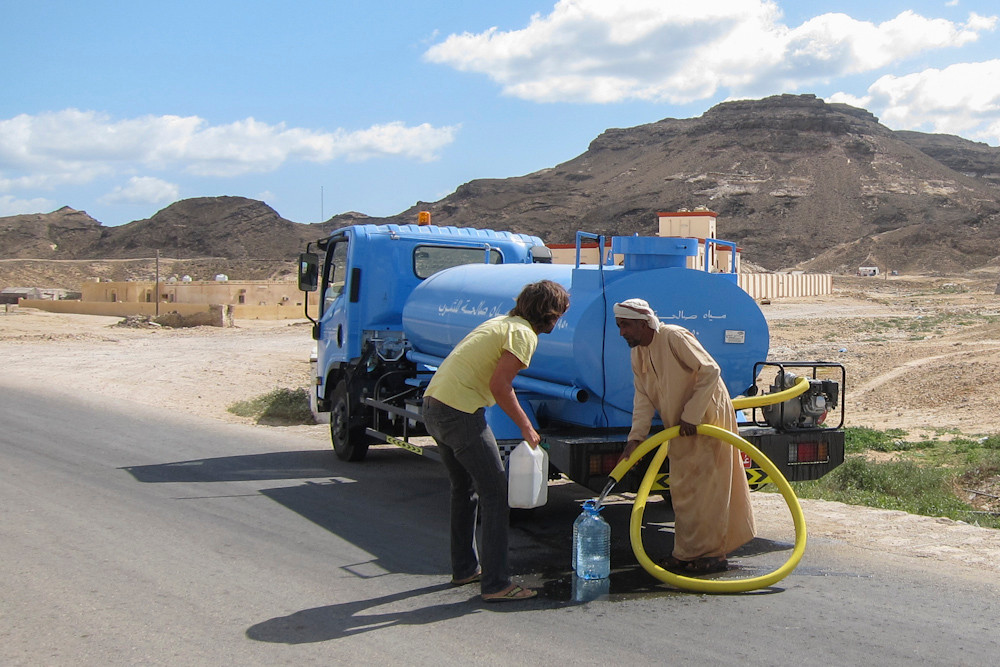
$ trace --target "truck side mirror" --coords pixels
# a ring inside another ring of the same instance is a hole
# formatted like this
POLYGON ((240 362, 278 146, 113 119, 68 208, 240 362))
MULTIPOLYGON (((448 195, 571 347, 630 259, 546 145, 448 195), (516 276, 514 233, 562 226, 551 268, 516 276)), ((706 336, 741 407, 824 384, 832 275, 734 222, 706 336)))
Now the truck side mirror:
POLYGON ((319 259, 317 254, 308 252, 299 254, 298 275, 298 285, 300 290, 306 292, 316 291, 318 287, 318 269, 319 259))
POLYGON ((532 263, 542 263, 551 264, 553 260, 552 252, 551 249, 545 246, 539 246, 537 245, 530 248, 530 254, 532 259, 532 263))

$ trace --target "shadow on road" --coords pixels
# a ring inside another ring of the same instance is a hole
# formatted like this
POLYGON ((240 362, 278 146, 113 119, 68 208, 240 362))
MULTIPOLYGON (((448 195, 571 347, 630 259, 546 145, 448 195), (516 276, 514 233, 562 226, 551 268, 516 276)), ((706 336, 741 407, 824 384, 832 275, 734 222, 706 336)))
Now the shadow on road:
MULTIPOLYGON (((257 641, 290 644, 301 644, 333 640, 401 625, 427 625, 456 618, 481 611, 485 604, 475 597, 456 602, 433 604, 402 611, 374 612, 377 607, 397 605, 401 602, 421 596, 438 594, 451 588, 450 584, 443 584, 398 593, 371 599, 330 605, 299 611, 292 614, 267 620, 250 627, 246 632, 247 637, 257 641)), ((508 610, 523 610, 538 606, 538 601, 529 601, 522 603, 512 603, 508 610)))
POLYGON ((372 452, 363 464, 338 461, 331 450, 286 451, 181 461, 123 468, 142 483, 190 485, 229 483, 250 483, 256 493, 266 497, 365 552, 371 559, 350 571, 355 575, 366 576, 389 573, 448 575, 448 483, 442 466, 394 448, 390 450, 372 452))
POLYGON ((310 449, 309 451, 285 451, 270 453, 202 459, 123 468, 139 481, 146 483, 204 482, 217 482, 320 478, 337 474, 331 452, 310 449))
MULTIPOLYGON (((141 483, 171 484, 260 483, 254 491, 362 550, 371 560, 342 567, 357 576, 372 577, 393 574, 448 576, 448 481, 440 464, 394 449, 373 450, 364 463, 344 463, 327 450, 288 451, 202 459, 123 468, 141 483)), ((528 604, 534 609, 585 603, 596 599, 615 600, 688 595, 656 580, 638 565, 628 534, 632 503, 628 497, 613 497, 602 514, 612 527, 612 575, 601 587, 584 586, 573 575, 571 567, 572 524, 581 511, 581 503, 595 494, 583 487, 569 482, 550 485, 548 504, 534 510, 512 510, 510 541, 511 568, 519 583, 540 590, 540 597, 528 604)), ((308 609, 259 623, 246 632, 254 640, 293 644, 330 640, 393 625, 431 623, 476 612, 484 606, 474 590, 462 602, 442 602, 436 594, 450 587, 443 584, 376 598, 308 609), (430 605, 406 611, 377 612, 375 608, 430 594, 430 605)), ((757 538, 732 555, 735 568, 721 577, 757 576, 778 567, 792 545, 757 538)), ((643 547, 655 562, 672 552, 673 543, 673 512, 669 502, 653 499, 645 506, 643 547)))

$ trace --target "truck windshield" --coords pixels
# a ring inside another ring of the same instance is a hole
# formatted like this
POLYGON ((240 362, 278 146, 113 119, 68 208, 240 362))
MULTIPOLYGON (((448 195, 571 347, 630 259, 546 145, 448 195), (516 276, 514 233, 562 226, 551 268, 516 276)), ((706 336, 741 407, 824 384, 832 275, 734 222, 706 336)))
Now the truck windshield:
MULTIPOLYGON (((486 256, 486 248, 479 248, 444 246, 434 246, 422 245, 415 248, 413 254, 413 265, 416 276, 422 279, 426 278, 442 270, 460 265, 484 263, 486 256)), ((489 249, 489 263, 494 264, 501 263, 502 259, 501 253, 495 249, 489 249)))

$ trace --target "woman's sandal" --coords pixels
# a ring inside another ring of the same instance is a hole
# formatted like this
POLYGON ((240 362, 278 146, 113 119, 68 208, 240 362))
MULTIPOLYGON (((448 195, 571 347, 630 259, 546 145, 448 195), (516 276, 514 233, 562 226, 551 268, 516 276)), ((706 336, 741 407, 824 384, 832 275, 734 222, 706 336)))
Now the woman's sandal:
POLYGON ((726 571, 728 568, 728 562, 726 558, 722 557, 707 557, 703 558, 699 558, 689 562, 684 568, 686 572, 693 574, 708 574, 726 571))
POLYGON ((463 586, 472 583, 477 582, 481 580, 481 572, 477 571, 472 575, 468 577, 460 579, 455 579, 453 578, 450 582, 452 586, 463 586))
POLYGON ((482 594, 482 599, 486 602, 500 602, 507 601, 524 600, 532 598, 537 595, 537 591, 524 588, 515 584, 508 589, 497 593, 486 594, 482 594))

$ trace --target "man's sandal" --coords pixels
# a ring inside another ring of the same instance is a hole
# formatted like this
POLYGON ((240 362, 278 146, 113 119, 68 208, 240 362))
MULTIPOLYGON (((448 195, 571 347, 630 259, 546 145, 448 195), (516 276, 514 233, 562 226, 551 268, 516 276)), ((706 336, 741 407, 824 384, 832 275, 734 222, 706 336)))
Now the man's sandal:
POLYGON ((687 571, 688 566, 693 562, 691 561, 687 561, 676 558, 672 556, 667 556, 662 562, 662 567, 667 570, 673 572, 678 572, 687 571))
POLYGON ((510 589, 496 593, 482 594, 482 599, 486 602, 497 602, 523 600, 532 598, 537 595, 537 591, 529 589, 523 588, 517 585, 512 585, 510 589))
POLYGON ((696 559, 688 563, 685 568, 685 571, 692 574, 708 574, 726 571, 728 568, 728 562, 726 558, 722 557, 706 557, 696 559))

